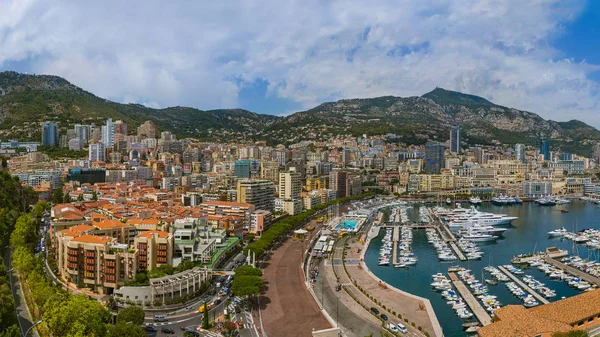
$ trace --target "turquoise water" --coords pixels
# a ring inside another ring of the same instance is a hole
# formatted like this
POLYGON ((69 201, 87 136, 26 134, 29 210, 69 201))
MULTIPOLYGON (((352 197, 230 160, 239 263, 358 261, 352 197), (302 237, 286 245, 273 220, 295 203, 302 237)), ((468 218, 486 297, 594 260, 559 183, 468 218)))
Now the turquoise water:
POLYGON ((358 221, 356 220, 344 220, 342 224, 337 225, 335 228, 338 229, 342 228, 343 229, 349 230, 353 230, 356 228, 358 221))
MULTIPOLYGON (((444 263, 439 262, 434 247, 427 243, 425 230, 413 230, 413 251, 419 260, 416 266, 406 269, 397 269, 377 265, 378 256, 384 231, 381 231, 380 236, 372 241, 365 255, 365 261, 372 272, 384 281, 391 285, 430 300, 446 337, 465 336, 462 326, 463 320, 459 319, 441 296, 430 287, 432 280, 431 275, 439 272, 446 273, 449 266, 457 264, 472 270, 476 278, 481 278, 482 268, 490 264, 495 266, 509 264, 512 256, 524 253, 532 253, 535 249, 539 251, 551 246, 572 251, 573 246, 571 240, 549 239, 546 232, 563 227, 572 232, 577 221, 577 230, 588 228, 600 228, 600 207, 592 203, 575 201, 566 206, 544 207, 533 203, 511 206, 498 206, 487 204, 480 206, 479 210, 512 215, 519 217, 496 243, 479 243, 485 254, 481 261, 472 261, 444 263), (562 207, 570 209, 570 213, 560 213, 562 207)), ((561 281, 552 280, 536 268, 528 268, 524 273, 534 277, 556 291, 557 295, 549 301, 559 300, 562 296, 569 297, 581 293, 561 281)), ((502 305, 522 303, 511 294, 502 282, 495 286, 488 285, 489 293, 497 296, 502 305)), ((582 257, 599 260, 600 252, 588 251, 585 245, 576 245, 575 252, 582 257)), ((408 211, 413 220, 418 220, 418 210, 416 206, 408 211)))

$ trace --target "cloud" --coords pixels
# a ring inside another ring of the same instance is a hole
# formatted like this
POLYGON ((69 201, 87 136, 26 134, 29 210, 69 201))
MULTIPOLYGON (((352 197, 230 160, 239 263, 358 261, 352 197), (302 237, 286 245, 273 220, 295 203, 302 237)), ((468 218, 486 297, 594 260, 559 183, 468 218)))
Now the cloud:
POLYGON ((387 95, 406 96, 423 94, 437 86, 483 96, 499 104, 528 110, 556 120, 579 119, 600 127, 600 118, 597 113, 600 96, 599 84, 589 77, 599 69, 597 65, 574 61, 552 46, 552 41, 563 34, 565 25, 578 17, 585 5, 584 0, 548 1, 494 0, 371 1, 266 1, 248 0, 217 2, 194 2, 165 6, 164 2, 107 1, 97 2, 0 0, 3 10, 0 14, 0 63, 29 60, 31 71, 59 75, 98 95, 118 101, 145 103, 154 106, 191 105, 202 109, 236 107, 241 89, 259 80, 268 82, 267 95, 298 102, 307 109, 326 100, 387 95))

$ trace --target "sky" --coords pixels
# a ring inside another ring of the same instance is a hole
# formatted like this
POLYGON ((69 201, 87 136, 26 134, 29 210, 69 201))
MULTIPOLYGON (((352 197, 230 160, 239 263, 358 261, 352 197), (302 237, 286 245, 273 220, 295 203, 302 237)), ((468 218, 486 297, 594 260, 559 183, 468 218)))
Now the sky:
POLYGON ((311 108, 323 102, 347 98, 363 98, 391 95, 403 97, 421 95, 439 87, 482 96, 498 104, 534 112, 545 118, 560 121, 579 119, 600 129, 600 0, 432 0, 354 1, 319 0, 137 1, 102 1, 0 0, 0 70, 57 75, 99 96, 123 103, 140 103, 151 107, 190 106, 201 109, 242 108, 261 113, 284 115, 311 108))

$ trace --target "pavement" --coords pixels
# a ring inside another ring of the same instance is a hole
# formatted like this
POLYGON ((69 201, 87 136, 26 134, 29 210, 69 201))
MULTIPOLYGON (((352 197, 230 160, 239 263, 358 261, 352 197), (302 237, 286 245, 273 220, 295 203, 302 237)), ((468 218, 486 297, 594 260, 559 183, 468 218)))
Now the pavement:
MULTIPOLYGON (((290 337, 305 337, 312 336, 312 329, 319 330, 333 327, 322 314, 319 307, 305 285, 304 275, 301 265, 304 252, 307 248, 309 240, 318 230, 310 232, 309 238, 304 241, 289 238, 271 254, 269 259, 262 264, 266 289, 260 299, 261 307, 262 322, 266 335, 273 337, 283 336, 290 337)), ((314 226, 314 221, 308 224, 314 226)))
MULTIPOLYGON (((319 272, 313 285, 313 289, 319 301, 324 305, 325 309, 336 322, 344 334, 349 337, 362 337, 371 335, 378 336, 383 331, 380 320, 371 315, 343 290, 339 291, 335 291, 337 284, 337 279, 333 272, 333 267, 330 260, 324 260, 319 265, 319 272)), ((347 283, 341 286, 347 286, 347 283)))

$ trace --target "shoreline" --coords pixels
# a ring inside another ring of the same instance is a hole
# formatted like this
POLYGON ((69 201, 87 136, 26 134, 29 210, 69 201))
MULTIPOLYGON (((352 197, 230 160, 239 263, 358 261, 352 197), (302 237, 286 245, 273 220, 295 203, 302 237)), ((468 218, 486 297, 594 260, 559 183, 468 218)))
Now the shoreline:
MULTIPOLYGON (((360 265, 366 272, 366 273, 376 281, 386 285, 389 289, 396 292, 400 294, 423 302, 433 327, 435 336, 440 337, 444 336, 442 328, 437 317, 429 299, 425 298, 409 293, 397 288, 382 280, 373 273, 371 271, 368 267, 364 259, 366 253, 370 244, 372 238, 367 234, 367 239, 363 245, 364 247, 360 254, 360 265)), ((373 228, 373 225, 370 226, 369 231, 373 228)))

